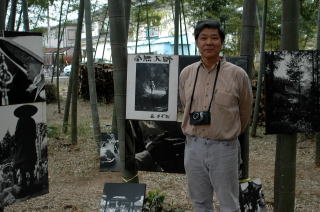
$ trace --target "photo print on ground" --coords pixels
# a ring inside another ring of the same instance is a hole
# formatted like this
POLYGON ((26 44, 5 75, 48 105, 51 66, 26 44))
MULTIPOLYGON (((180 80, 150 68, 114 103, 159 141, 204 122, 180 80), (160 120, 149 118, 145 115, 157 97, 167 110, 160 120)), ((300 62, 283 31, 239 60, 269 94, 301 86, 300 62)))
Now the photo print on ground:
POLYGON ((100 203, 100 208, 99 212, 142 212, 143 204, 145 196, 146 186, 145 184, 131 183, 105 183, 102 196, 100 203))
POLYGON ((122 170, 122 166, 120 158, 119 140, 117 139, 113 133, 101 133, 100 152, 100 171, 120 171, 122 170))
POLYGON ((127 91, 126 119, 149 120, 158 120, 175 121, 177 118, 177 112, 178 78, 178 56, 156 55, 146 55, 138 54, 136 55, 128 55, 127 91))
POLYGON ((320 56, 319 51, 306 50, 302 51, 274 51, 265 53, 265 82, 266 134, 287 134, 301 132, 320 132, 320 126, 319 122, 320 118, 320 78, 319 65, 320 56))

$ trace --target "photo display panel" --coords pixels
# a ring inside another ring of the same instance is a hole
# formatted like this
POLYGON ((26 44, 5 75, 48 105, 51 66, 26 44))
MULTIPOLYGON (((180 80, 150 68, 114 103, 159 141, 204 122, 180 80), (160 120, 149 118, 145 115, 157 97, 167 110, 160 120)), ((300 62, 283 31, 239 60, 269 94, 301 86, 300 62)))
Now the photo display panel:
POLYGON ((43 70, 42 34, 38 33, 18 32, 4 32, 0 38, 0 95, 1 99, 0 104, 0 202, 0 208, 44 194, 48 193, 48 166, 47 143, 47 130, 46 111, 45 92, 44 88, 45 84, 43 70))
POLYGON ((126 119, 147 120, 176 121, 177 117, 178 74, 178 56, 158 55, 145 55, 140 54, 136 55, 128 55, 127 89, 126 114, 126 119))
MULTIPOLYGON (((144 171, 175 173, 185 173, 184 164, 184 158, 185 136, 181 129, 181 122, 174 121, 134 120, 130 120, 131 124, 132 124, 130 128, 134 129, 136 137, 135 142, 135 164, 139 171, 144 171)), ((178 69, 180 73, 183 68, 191 64, 200 60, 200 56, 179 56, 179 64, 178 69)), ((247 70, 247 57, 241 56, 234 56, 225 58, 229 61, 247 70)), ((125 163, 129 165, 129 161, 125 163)))
POLYGON ((320 132, 320 127, 319 123, 320 117, 320 94, 319 51, 279 51, 265 52, 265 97, 266 119, 266 134, 286 134, 300 132, 320 132))

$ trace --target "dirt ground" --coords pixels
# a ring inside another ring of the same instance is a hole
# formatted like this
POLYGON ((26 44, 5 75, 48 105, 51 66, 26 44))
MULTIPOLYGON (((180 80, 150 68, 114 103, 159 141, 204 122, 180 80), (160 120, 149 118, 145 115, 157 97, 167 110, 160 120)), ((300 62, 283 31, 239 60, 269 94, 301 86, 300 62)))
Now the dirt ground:
MULTIPOLYGON (((70 135, 64 135, 58 130, 48 140, 49 180, 49 193, 23 202, 17 203, 6 208, 4 212, 85 212, 98 211, 104 183, 111 182, 122 182, 121 173, 117 172, 99 172, 99 157, 96 149, 96 145, 92 138, 92 132, 90 104, 81 100, 80 99, 78 109, 79 119, 78 128, 79 135, 78 144, 74 146, 70 145, 70 135)), ((314 163, 315 157, 314 153, 315 145, 314 140, 305 135, 299 135, 297 148, 296 185, 296 212, 316 212, 320 210, 320 168, 317 168, 314 163)), ((274 167, 276 144, 276 137, 272 135, 264 135, 264 128, 258 128, 258 137, 250 138, 250 161, 249 174, 251 178, 261 178, 265 197, 269 211, 273 211, 273 191, 274 167)), ((145 183, 147 187, 147 192, 159 189, 165 196, 165 202, 172 207, 180 208, 180 211, 191 211, 191 204, 187 194, 185 175, 179 174, 175 174, 144 172, 139 172, 139 177, 140 183, 145 183)), ((63 117, 63 110, 64 104, 61 104, 61 113, 58 113, 57 104, 47 104, 47 118, 49 130, 60 128, 63 117)), ((110 123, 113 105, 99 104, 99 112, 102 131, 105 130, 105 126, 110 123)), ((62 94, 66 92, 62 87, 62 94)))

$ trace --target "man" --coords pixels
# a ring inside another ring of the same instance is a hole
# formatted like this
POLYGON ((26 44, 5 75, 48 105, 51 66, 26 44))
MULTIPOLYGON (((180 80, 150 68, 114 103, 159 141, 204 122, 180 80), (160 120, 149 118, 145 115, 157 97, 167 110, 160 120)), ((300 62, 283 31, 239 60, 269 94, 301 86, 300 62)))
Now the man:
POLYGON ((184 109, 182 124, 182 130, 186 137, 185 153, 184 164, 186 172, 189 192, 195 212, 213 212, 213 193, 216 192, 220 205, 220 212, 240 211, 239 202, 239 190, 238 173, 239 161, 238 156, 240 147, 239 146, 238 136, 243 132, 248 124, 250 119, 252 99, 252 92, 249 79, 245 71, 241 68, 228 62, 223 58, 219 56, 225 37, 224 31, 220 28, 220 22, 213 20, 207 20, 198 22, 194 30, 194 34, 197 46, 201 55, 201 60, 188 66, 182 70, 179 80, 179 93, 181 102, 184 109))

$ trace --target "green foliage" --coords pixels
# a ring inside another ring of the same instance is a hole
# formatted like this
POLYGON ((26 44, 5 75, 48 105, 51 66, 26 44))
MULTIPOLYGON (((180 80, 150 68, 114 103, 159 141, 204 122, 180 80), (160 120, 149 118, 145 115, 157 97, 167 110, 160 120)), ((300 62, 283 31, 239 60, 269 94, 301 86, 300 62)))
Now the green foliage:
POLYGON ((155 190, 153 191, 149 191, 146 198, 145 199, 144 205, 143 212, 161 212, 163 207, 165 197, 159 190, 155 190))
MULTIPOLYGON (((281 12, 282 8, 281 5, 281 1, 268 1, 267 20, 266 30, 266 34, 265 39, 266 39, 265 48, 267 50, 278 50, 280 47, 281 26, 281 12)), ((263 1, 259 1, 260 11, 264 10, 262 9, 263 1)))
POLYGON ((315 46, 314 43, 316 42, 310 42, 316 39, 317 31, 317 17, 319 0, 300 0, 300 9, 301 19, 299 25, 299 37, 300 49, 304 49, 308 48, 311 49, 315 49, 316 44, 315 46), (311 44, 311 46, 307 46, 308 42, 312 43, 311 44))
POLYGON ((48 126, 48 138, 59 138, 61 135, 61 130, 60 126, 56 125, 52 125, 48 126))
POLYGON ((39 32, 43 33, 47 32, 47 28, 45 27, 36 27, 32 29, 29 31, 35 32, 39 32))
POLYGON ((148 17, 150 26, 159 26, 162 16, 161 11, 160 13, 159 8, 155 7, 155 4, 150 4, 152 3, 147 4, 146 5, 144 1, 141 2, 143 2, 142 4, 138 4, 134 7, 132 7, 131 12, 131 23, 134 25, 136 25, 139 19, 140 25, 140 26, 145 25, 147 25, 147 11, 148 13, 148 17))
POLYGON ((31 6, 36 6, 44 8, 48 8, 49 4, 52 4, 53 2, 54 1, 42 0, 28 0, 28 4, 29 8, 31 6))

